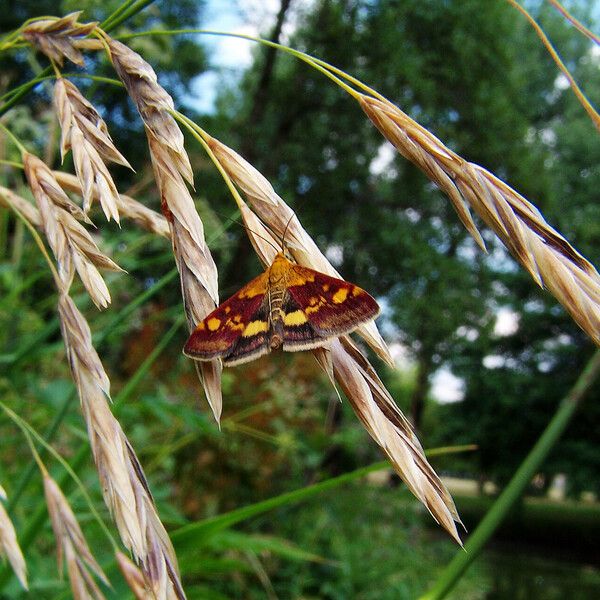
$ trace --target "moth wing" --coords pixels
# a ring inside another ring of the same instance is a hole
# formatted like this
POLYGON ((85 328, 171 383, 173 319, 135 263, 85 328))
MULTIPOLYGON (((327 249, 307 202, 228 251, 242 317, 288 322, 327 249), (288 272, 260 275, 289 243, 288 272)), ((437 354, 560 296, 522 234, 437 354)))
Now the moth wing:
POLYGON ((284 324, 283 329, 283 349, 286 351, 301 351, 323 346, 330 335, 323 335, 315 330, 302 307, 292 296, 288 291, 284 299, 282 307, 284 314, 283 320, 284 324))
POLYGON ((373 319, 379 314, 380 309, 374 298, 363 289, 351 283, 299 265, 293 265, 288 287, 288 294, 294 302, 303 311, 307 322, 320 338, 336 337, 350 332, 363 323, 373 319))
POLYGON ((250 360, 269 351, 269 325, 266 295, 269 274, 263 273, 249 283, 221 304, 198 324, 185 344, 183 351, 185 355, 197 360, 209 360, 220 357, 226 365, 238 364, 250 360))

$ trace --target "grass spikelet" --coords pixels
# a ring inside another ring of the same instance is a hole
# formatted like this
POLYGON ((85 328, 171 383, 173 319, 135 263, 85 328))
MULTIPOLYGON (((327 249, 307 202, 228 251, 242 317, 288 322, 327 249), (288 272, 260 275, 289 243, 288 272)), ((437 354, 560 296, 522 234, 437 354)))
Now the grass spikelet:
MULTIPOLYGON (((285 232, 285 243, 295 260, 300 264, 325 273, 336 278, 342 278, 320 250, 314 241, 302 226, 296 214, 274 190, 270 183, 251 165, 236 152, 210 136, 206 142, 216 158, 232 180, 245 194, 252 209, 269 228, 276 239, 282 240, 285 232)), ((356 331, 384 361, 393 366, 394 364, 387 347, 374 322, 359 326, 356 331)))
POLYGON ((279 242, 264 225, 258 217, 243 200, 239 202, 240 214, 251 243, 259 259, 264 266, 270 265, 276 257, 279 242))
POLYGON ((146 600, 155 597, 152 593, 147 584, 142 572, 126 555, 119 551, 116 551, 116 557, 117 563, 127 584, 137 600, 146 600))
MULTIPOLYGON (((147 207, 133 198, 123 194, 119 194, 118 199, 118 210, 121 215, 134 221, 137 225, 150 232, 166 238, 170 238, 170 230, 167 221, 163 215, 147 207)), ((72 174, 59 171, 53 171, 53 174, 60 185, 65 190, 70 191, 83 196, 83 188, 78 178, 72 174)), ((94 186, 93 191, 94 198, 98 198, 98 192, 94 186)), ((0 188, 0 201, 5 188, 0 188)))
POLYGON ((154 137, 164 145, 171 156, 171 161, 175 169, 180 172, 188 183, 193 183, 193 174, 187 153, 184 146, 184 137, 175 120, 169 112, 175 109, 172 98, 158 83, 156 74, 150 65, 138 54, 125 45, 113 39, 109 39, 108 44, 110 51, 110 56, 117 74, 126 87, 128 93, 134 102, 147 128, 154 137))
MULTIPOLYGON (((160 194, 163 213, 169 223, 175 259, 179 270, 182 292, 188 325, 190 330, 217 306, 218 300, 217 269, 204 237, 203 226, 186 183, 193 183, 193 177, 189 159, 184 147, 183 135, 170 112, 174 109, 173 99, 158 83, 156 74, 150 65, 128 47, 112 39, 108 41, 112 60, 118 75, 136 105, 145 125, 155 177, 160 194)), ((220 384, 222 367, 219 360, 195 365, 215 418, 219 423, 222 407, 222 397, 220 384)))
POLYGON ((57 260, 59 276, 64 290, 68 290, 76 269, 87 291, 98 308, 105 308, 110 302, 110 296, 107 286, 99 272, 98 267, 115 271, 121 271, 120 267, 100 251, 88 232, 76 219, 73 215, 84 216, 75 204, 73 204, 59 185, 49 168, 38 158, 24 151, 23 158, 26 174, 29 184, 37 203, 46 237, 57 260))
POLYGON ((13 206, 32 224, 37 227, 41 227, 41 221, 39 212, 36 207, 32 205, 32 203, 4 186, 0 186, 0 205, 6 208, 10 208, 13 206))
POLYGON ((108 579, 93 556, 72 510, 67 500, 54 480, 45 471, 43 478, 44 492, 54 534, 57 541, 59 570, 61 573, 65 560, 73 594, 75 599, 84 599, 103 600, 104 597, 93 578, 90 571, 94 573, 100 580, 109 585, 108 579))
POLYGON ((347 335, 332 342, 331 357, 335 379, 343 390, 357 415, 371 436, 387 455, 395 470, 410 490, 427 508, 438 523, 460 544, 460 540, 455 523, 460 521, 451 496, 427 460, 420 444, 410 424, 398 408, 387 390, 368 361, 347 335))
MULTIPOLYGON (((171 234, 166 219, 160 214, 148 208, 133 198, 125 195, 119 195, 119 208, 121 215, 130 219, 143 229, 169 239, 171 234)), ((29 201, 7 188, 0 186, 0 206, 8 208, 14 206, 32 224, 37 227, 41 227, 41 220, 39 212, 35 206, 29 201)), ((63 189, 82 195, 82 186, 76 176, 65 172, 53 171, 55 178, 63 189)))
POLYGON ((118 205, 119 197, 116 187, 104 161, 111 161, 131 168, 128 162, 116 148, 110 137, 105 123, 93 106, 84 98, 76 86, 63 78, 58 78, 54 88, 54 102, 61 128, 61 154, 63 161, 68 149, 72 150, 75 169, 83 189, 83 210, 88 213, 94 196, 94 186, 106 217, 119 221, 118 205))
MULTIPOLYGON (((24 589, 28 590, 26 563, 17 540, 16 533, 12 522, 1 501, 0 504, 0 554, 5 555, 20 583, 24 589)), ((7 499, 3 489, 3 499, 7 499)))
POLYGON ((29 42, 37 47, 50 59, 62 66, 65 57, 77 65, 83 65, 84 61, 80 48, 83 42, 82 38, 90 34, 96 27, 97 23, 93 22, 83 24, 78 22, 81 11, 71 13, 59 19, 42 19, 29 23, 23 30, 23 37, 29 42))
POLYGON ((600 344, 600 276, 594 267, 559 233, 548 224, 536 207, 505 183, 480 166, 466 161, 448 148, 438 139, 391 103, 360 94, 359 102, 365 113, 380 131, 397 149, 402 155, 416 165, 449 196, 462 222, 481 247, 486 248, 468 209, 473 209, 498 236, 513 255, 540 286, 548 289, 596 344, 600 344))

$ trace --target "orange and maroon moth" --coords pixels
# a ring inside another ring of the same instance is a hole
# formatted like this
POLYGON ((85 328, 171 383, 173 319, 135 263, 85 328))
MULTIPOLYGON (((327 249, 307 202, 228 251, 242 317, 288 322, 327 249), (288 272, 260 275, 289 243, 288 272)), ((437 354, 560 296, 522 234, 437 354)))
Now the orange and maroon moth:
POLYGON ((196 360, 211 360, 220 357, 225 365, 229 366, 247 362, 280 347, 287 351, 299 351, 324 346, 328 340, 350 332, 363 323, 375 318, 379 312, 379 305, 366 291, 353 284, 293 263, 279 251, 269 268, 220 305, 197 325, 184 347, 184 354, 196 360))

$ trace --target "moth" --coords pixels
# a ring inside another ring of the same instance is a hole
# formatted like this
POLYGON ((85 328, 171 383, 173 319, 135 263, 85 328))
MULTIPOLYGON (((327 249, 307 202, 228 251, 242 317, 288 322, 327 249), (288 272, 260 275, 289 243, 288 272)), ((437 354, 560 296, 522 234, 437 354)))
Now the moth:
POLYGON ((294 263, 279 252, 270 266, 261 274, 220 305, 197 325, 185 345, 183 353, 196 360, 210 360, 220 357, 224 365, 229 366, 245 363, 278 348, 288 351, 300 351, 324 346, 330 339, 350 332, 363 323, 375 318, 379 313, 379 305, 367 292, 355 285, 294 263))

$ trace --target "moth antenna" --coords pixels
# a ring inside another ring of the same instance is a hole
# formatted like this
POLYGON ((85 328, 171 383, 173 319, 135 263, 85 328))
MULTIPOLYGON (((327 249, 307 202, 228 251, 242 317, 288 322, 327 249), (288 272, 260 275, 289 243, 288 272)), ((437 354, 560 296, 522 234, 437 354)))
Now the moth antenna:
POLYGON ((281 240, 281 249, 285 254, 285 246, 284 244, 285 240, 285 236, 286 234, 292 219, 296 216, 296 214, 293 210, 292 213, 286 224, 281 240))
POLYGON ((246 232, 250 231, 256 236, 269 244, 277 251, 279 251, 279 249, 272 241, 265 237, 250 229, 244 224, 229 216, 219 211, 214 210, 213 212, 226 219, 232 223, 243 228, 246 232))
MULTIPOLYGON (((259 234, 252 230, 250 230, 253 234, 254 235, 260 238, 264 241, 271 245, 276 251, 279 251, 278 247, 270 240, 267 238, 259 234)), ((249 230, 245 225, 241 225, 246 229, 249 230)))

